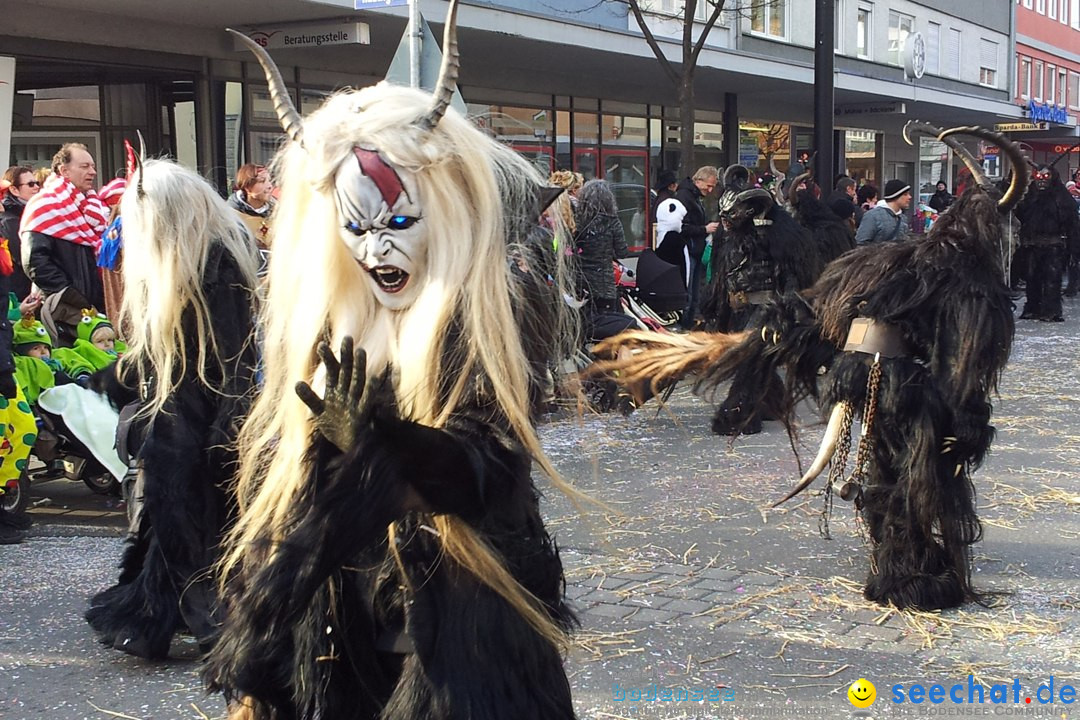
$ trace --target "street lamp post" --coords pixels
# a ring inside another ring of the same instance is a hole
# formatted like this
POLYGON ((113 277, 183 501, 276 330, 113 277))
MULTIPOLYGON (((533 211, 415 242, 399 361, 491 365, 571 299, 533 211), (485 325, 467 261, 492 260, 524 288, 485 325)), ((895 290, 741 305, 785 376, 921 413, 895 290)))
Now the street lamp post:
POLYGON ((835 37, 835 0, 816 0, 815 23, 815 73, 814 96, 814 144, 816 155, 813 172, 818 184, 826 192, 831 191, 834 172, 834 59, 835 37))

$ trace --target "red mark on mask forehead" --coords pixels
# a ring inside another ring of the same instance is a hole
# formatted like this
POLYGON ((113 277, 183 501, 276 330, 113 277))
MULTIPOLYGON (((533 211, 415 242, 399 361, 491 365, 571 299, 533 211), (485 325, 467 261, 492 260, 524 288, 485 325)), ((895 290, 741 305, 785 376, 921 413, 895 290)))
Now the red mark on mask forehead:
POLYGON ((398 198, 404 191, 402 183, 395 170, 381 158, 377 152, 354 147, 353 151, 357 158, 362 172, 375 183, 388 207, 393 207, 398 198))

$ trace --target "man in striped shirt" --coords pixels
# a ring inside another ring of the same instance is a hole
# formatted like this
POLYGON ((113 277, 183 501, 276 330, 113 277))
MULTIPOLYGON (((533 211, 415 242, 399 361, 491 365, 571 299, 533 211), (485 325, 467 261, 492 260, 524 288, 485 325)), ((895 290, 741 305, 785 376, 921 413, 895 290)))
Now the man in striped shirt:
POLYGON ((32 198, 23 214, 20 227, 24 266, 28 276, 41 290, 57 324, 78 324, 82 308, 104 308, 104 294, 102 282, 96 264, 96 254, 101 235, 106 226, 109 212, 94 190, 96 170, 93 156, 83 144, 67 143, 57 152, 52 161, 52 173, 39 193, 32 198))

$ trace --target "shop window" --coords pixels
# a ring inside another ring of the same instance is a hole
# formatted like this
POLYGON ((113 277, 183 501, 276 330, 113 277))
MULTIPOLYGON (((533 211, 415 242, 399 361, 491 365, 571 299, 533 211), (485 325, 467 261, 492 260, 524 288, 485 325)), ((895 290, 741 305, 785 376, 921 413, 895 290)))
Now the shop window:
POLYGON ((895 65, 903 65, 902 54, 907 38, 913 32, 914 17, 890 11, 889 20, 887 63, 895 65))
POLYGON ((99 86, 93 85, 41 89, 18 93, 15 99, 15 127, 82 126, 98 126, 101 122, 101 108, 99 86), (28 111, 18 112, 22 107, 28 107, 28 111))

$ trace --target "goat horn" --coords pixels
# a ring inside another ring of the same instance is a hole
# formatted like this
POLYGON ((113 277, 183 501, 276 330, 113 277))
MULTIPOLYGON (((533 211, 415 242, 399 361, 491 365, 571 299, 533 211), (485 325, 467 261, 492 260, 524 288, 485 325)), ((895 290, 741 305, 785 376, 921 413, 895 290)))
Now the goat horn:
POLYGON ((245 34, 226 27, 227 32, 231 33, 252 51, 264 71, 267 81, 270 96, 280 123, 287 136, 296 143, 303 145, 303 126, 302 119, 293 103, 287 87, 276 65, 265 49, 245 34))
POLYGON ((451 0, 444 29, 443 46, 443 54, 438 81, 434 90, 432 103, 428 111, 419 123, 428 130, 434 129, 444 115, 447 108, 450 104, 456 87, 460 63, 456 32, 456 21, 458 5, 458 0, 451 0))
POLYGON ((851 410, 848 402, 838 402, 833 409, 818 453, 813 463, 796 486, 780 500, 774 503, 771 508, 777 507, 803 491, 825 470, 835 453, 845 415, 851 410))
POLYGON ((915 144, 911 137, 912 132, 925 134, 933 137, 944 143, 954 151, 971 173, 976 183, 983 186, 988 184, 982 166, 969 150, 954 138, 948 136, 942 128, 920 121, 908 121, 903 130, 903 138, 910 146, 915 144))
POLYGON ((1005 212, 1013 207, 1023 196, 1027 189, 1030 176, 1025 158, 1016 144, 1000 133, 976 126, 965 126, 945 130, 939 138, 943 140, 948 136, 959 134, 974 136, 987 141, 999 147, 1004 155, 1008 157, 1013 167, 1012 182, 1002 198, 998 202, 999 211, 1005 212))
MULTIPOLYGON (((793 179, 789 185, 788 194, 788 202, 793 206, 797 206, 797 194, 798 186, 803 182, 809 180, 812 176, 812 172, 804 172, 793 179)), ((809 185, 807 188, 809 192, 809 185)))
POLYGON ((136 169, 138 173, 138 181, 136 186, 137 198, 141 199, 145 197, 145 192, 143 184, 144 172, 144 168, 143 164, 146 153, 146 147, 145 142, 140 130, 136 130, 139 146, 139 152, 135 155, 136 169))

